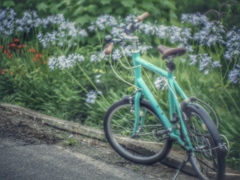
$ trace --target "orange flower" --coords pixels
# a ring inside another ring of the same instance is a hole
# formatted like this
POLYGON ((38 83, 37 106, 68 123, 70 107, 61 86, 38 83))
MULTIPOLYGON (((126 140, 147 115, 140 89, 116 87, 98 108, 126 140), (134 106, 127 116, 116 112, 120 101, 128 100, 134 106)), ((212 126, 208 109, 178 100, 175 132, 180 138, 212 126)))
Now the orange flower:
POLYGON ((4 50, 3 54, 11 53, 10 52, 10 50, 4 50))
POLYGON ((32 58, 35 63, 37 60, 37 59, 38 58, 34 57, 32 58))
POLYGON ((2 75, 4 75, 6 71, 4 68, 1 72, 2 75))
POLYGON ((9 47, 15 47, 18 46, 14 43, 11 43, 10 42, 9 47))
POLYGON ((14 73, 11 71, 8 73, 11 75, 14 73))
POLYGON ((19 45, 18 46, 19 49, 24 48, 24 44, 21 44, 19 45))
POLYGON ((45 61, 43 61, 43 64, 47 64, 47 62, 45 61))
POLYGON ((10 59, 12 58, 12 54, 10 52, 8 55, 9 60, 10 59))
POLYGON ((34 53, 38 52, 33 48, 32 47, 29 51, 29 52, 34 53))
POLYGON ((5 47, 1 45, 0 44, 0 49, 3 49, 5 47))
POLYGON ((15 43, 19 43, 21 41, 17 38, 14 38, 13 42, 15 43))
POLYGON ((42 54, 38 53, 34 56, 37 58, 42 58, 42 54))

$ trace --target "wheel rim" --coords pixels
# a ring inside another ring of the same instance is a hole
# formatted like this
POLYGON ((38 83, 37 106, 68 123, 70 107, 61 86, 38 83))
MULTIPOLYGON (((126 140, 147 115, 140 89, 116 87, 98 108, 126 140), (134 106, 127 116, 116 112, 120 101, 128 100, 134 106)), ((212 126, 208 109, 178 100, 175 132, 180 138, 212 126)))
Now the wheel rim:
POLYGON ((159 157, 161 153, 165 146, 166 136, 161 136, 157 133, 164 129, 156 115, 148 108, 141 106, 140 113, 140 119, 145 118, 144 126, 140 124, 141 120, 138 124, 137 133, 135 134, 133 133, 134 125, 134 111, 132 105, 128 104, 124 104, 124 105, 118 107, 110 114, 109 118, 112 120, 108 121, 109 124, 108 127, 109 137, 113 144, 115 150, 119 153, 126 158, 135 162, 138 160, 150 160, 150 161, 159 157))
POLYGON ((203 179, 217 179, 217 172, 218 166, 217 151, 215 147, 214 142, 210 133, 207 127, 201 117, 197 114, 193 112, 190 113, 192 114, 188 114, 187 123, 188 130, 189 136, 193 145, 195 149, 194 155, 191 160, 193 167, 202 178, 203 179))

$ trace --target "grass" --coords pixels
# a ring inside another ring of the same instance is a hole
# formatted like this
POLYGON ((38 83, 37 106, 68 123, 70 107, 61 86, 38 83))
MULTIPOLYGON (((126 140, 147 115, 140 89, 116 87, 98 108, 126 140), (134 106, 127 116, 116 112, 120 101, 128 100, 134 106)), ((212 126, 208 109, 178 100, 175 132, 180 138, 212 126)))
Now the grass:
POLYGON ((63 145, 66 146, 75 146, 76 145, 78 141, 75 139, 71 138, 67 140, 65 140, 63 141, 63 145))

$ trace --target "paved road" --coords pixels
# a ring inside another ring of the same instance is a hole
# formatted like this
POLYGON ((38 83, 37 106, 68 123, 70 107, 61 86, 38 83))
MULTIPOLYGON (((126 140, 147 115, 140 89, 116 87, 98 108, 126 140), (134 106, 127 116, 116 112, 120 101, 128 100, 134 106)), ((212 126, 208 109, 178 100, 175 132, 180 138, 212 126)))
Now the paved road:
POLYGON ((33 140, 27 140, 16 138, 14 137, 14 133, 4 132, 3 128, 0 128, 0 180, 68 180, 66 179, 73 180, 99 180, 97 179, 106 180, 121 180, 132 179, 145 180, 147 179, 131 171, 117 167, 112 166, 96 160, 83 154, 75 153, 65 150, 55 145, 49 145, 42 143, 37 143, 33 140))
MULTIPOLYGON (((151 166, 142 165, 138 165, 125 160, 117 155, 108 145, 107 143, 99 141, 69 132, 62 131, 45 125, 44 123, 36 121, 28 116, 23 115, 10 111, 0 109, 0 180, 26 180, 30 179, 43 180, 69 179, 92 180, 122 180, 120 179, 129 180, 136 179, 141 180, 168 180, 172 179, 176 172, 175 169, 170 168, 160 163, 155 164, 151 166), (73 146, 70 145, 71 140, 75 140, 73 146)), ((195 180, 195 177, 191 177, 181 172, 177 180, 195 180)))

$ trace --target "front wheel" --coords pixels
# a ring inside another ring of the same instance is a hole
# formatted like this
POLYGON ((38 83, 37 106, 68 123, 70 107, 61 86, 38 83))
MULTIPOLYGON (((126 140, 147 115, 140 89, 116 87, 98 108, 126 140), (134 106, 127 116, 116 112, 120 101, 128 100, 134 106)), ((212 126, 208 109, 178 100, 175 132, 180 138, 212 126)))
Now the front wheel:
POLYGON ((208 179, 223 180, 225 176, 225 158, 227 150, 225 146, 222 142, 218 131, 214 123, 209 115, 200 105, 196 104, 188 104, 184 109, 184 116, 188 131, 188 134, 195 150, 193 154, 191 155, 190 160, 191 164, 197 175, 200 179, 208 179))
POLYGON ((145 100, 140 101, 139 121, 137 125, 137 129, 134 133, 135 114, 134 116, 134 104, 130 103, 129 99, 122 99, 111 106, 106 113, 104 120, 104 129, 106 137, 109 143, 116 152, 124 158, 131 161, 135 163, 144 164, 152 164, 160 161, 166 157, 171 149, 172 145, 172 141, 165 135, 158 132, 164 132, 164 128, 160 120, 155 113, 149 102, 145 100))

